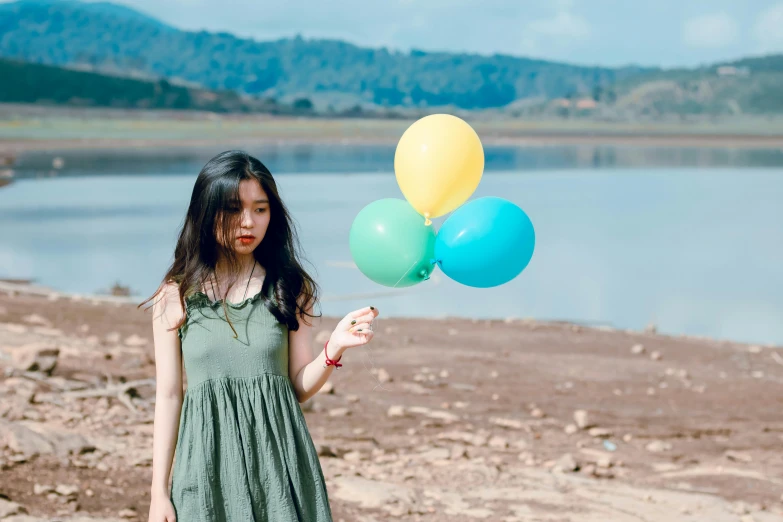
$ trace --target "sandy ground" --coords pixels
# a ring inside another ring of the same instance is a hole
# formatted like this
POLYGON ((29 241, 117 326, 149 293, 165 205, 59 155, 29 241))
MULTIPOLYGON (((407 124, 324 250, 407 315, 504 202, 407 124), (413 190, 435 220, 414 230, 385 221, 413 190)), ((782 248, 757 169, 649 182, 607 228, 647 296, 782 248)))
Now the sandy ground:
MULTIPOLYGON (((520 320, 426 319, 380 319, 372 345, 347 352, 325 389, 302 406, 324 470, 335 521, 421 520, 426 521, 710 521, 783 521, 783 349, 698 339, 520 320)), ((0 290, 0 520, 13 522, 147 520, 154 406, 154 360, 149 313, 128 305, 54 293, 32 295, 6 283, 0 290)), ((314 352, 337 318, 322 318, 314 352)))

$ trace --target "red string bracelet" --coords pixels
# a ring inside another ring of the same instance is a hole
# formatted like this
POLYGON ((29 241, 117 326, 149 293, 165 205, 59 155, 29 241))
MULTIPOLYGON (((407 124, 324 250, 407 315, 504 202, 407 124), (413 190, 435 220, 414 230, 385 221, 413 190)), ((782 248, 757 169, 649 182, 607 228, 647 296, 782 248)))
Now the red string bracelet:
POLYGON ((324 351, 326 362, 324 365, 324 368, 331 365, 336 366, 334 367, 339 368, 343 365, 337 361, 341 360, 341 356, 339 357, 335 360, 330 359, 328 356, 327 350, 327 346, 329 341, 327 341, 324 346, 324 351))

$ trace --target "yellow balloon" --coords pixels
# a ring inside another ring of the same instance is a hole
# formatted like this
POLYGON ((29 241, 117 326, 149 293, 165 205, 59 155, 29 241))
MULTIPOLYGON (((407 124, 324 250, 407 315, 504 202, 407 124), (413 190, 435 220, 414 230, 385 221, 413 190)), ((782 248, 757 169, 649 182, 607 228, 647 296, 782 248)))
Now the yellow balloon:
POLYGON ((430 218, 441 216, 459 207, 473 194, 481 179, 484 167, 484 154, 481 142, 477 134, 468 123, 458 117, 446 114, 434 114, 420 119, 411 125, 402 136, 396 148, 394 166, 397 181, 405 198, 426 220, 426 224, 431 224, 430 218))

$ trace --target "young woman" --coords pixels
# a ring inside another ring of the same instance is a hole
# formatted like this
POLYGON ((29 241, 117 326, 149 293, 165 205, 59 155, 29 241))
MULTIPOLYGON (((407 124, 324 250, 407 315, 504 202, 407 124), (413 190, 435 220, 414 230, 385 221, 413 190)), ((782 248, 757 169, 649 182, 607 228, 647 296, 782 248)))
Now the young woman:
POLYGON ((312 354, 312 324, 306 322, 318 300, 316 283, 299 264, 297 235, 270 171, 258 160, 240 151, 227 151, 211 159, 198 175, 174 254, 174 260, 157 291, 145 303, 153 300, 153 329, 157 382, 154 430, 150 522, 332 521, 331 512, 319 459, 299 405, 314 395, 326 382, 346 349, 367 344, 374 337, 370 327, 378 312, 372 305, 347 314, 338 324, 315 360, 312 354), (183 394, 182 362, 189 384, 183 394), (171 491, 167 483, 171 472, 171 491))

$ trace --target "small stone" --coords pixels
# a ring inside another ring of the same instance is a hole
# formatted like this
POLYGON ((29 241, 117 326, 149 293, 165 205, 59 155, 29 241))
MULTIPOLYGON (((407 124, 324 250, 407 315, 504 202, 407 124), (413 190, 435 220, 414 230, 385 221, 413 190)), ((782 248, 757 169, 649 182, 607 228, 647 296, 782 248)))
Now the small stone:
POLYGON ((459 332, 458 330, 453 328, 449 328, 447 331, 448 335, 451 336, 455 336, 459 334, 459 332))
POLYGON ((352 394, 350 394, 345 396, 345 400, 350 403, 354 403, 359 402, 360 399, 359 396, 352 394))
POLYGON ((656 390, 653 388, 648 386, 646 394, 651 396, 656 394, 656 390))
POLYGON ((597 459, 596 464, 599 468, 602 468, 607 469, 612 467, 613 463, 611 457, 599 457, 601 458, 597 459))
POLYGON ((534 408, 530 413, 531 416, 535 418, 540 418, 538 419, 545 417, 545 416, 544 412, 540 409, 538 408, 534 408))
POLYGON ((52 323, 45 318, 37 314, 31 314, 26 316, 21 319, 25 322, 32 325, 38 325, 47 327, 51 327, 52 323))
POLYGON ((498 436, 492 436, 488 442, 488 446, 494 448, 499 449, 503 449, 508 448, 509 444, 505 438, 498 436))
POLYGON ((55 370, 58 361, 60 349, 51 343, 34 343, 20 347, 14 354, 15 364, 21 371, 42 372, 49 376, 55 370))
POLYGON ((462 457, 467 457, 467 449, 464 445, 456 444, 451 446, 449 454, 449 460, 458 460, 464 458, 462 457))
POLYGON ((54 486, 45 484, 40 484, 36 483, 34 486, 33 491, 35 495, 41 495, 50 493, 55 491, 54 486))
POLYGON ((118 344, 121 338, 121 337, 120 333, 116 332, 112 332, 108 334, 104 338, 107 344, 118 344))
POLYGON ((500 374, 496 371, 494 370, 490 373, 490 377, 493 378, 497 378, 499 375, 500 374))
POLYGON ((401 405, 394 405, 389 407, 387 411, 387 416, 390 417, 403 417, 405 414, 405 410, 403 406, 401 405))
POLYGON ((633 438, 632 434, 629 433, 624 435, 623 436, 622 438, 624 442, 629 443, 633 438))
POLYGON ((334 384, 330 381, 326 381, 323 385, 318 392, 318 393, 325 394, 334 394, 335 390, 334 384))
POLYGON ((565 426, 564 431, 567 435, 572 435, 578 432, 578 427, 574 424, 569 424, 565 426))
POLYGON ((660 452, 667 451, 672 449, 672 445, 667 442, 659 440, 655 440, 648 443, 645 447, 647 451, 655 453, 660 452))
MULTIPOLYGON (((13 515, 21 515, 26 513, 26 509, 17 503, 6 500, 0 497, 0 518, 4 519, 13 515)), ((28 517, 24 517, 25 519, 28 517)))
POLYGON ((724 456, 728 459, 737 462, 749 463, 753 461, 751 455, 730 450, 724 453, 724 456))
POLYGON ((756 379, 763 379, 764 377, 764 372, 762 371, 753 371, 751 374, 752 377, 756 379))
POLYGON ((598 438, 606 438, 611 437, 612 433, 610 430, 603 428, 596 427, 592 428, 588 432, 590 436, 598 438))
POLYGON ((493 393, 495 394, 492 394, 491 399, 493 400, 497 400, 499 399, 499 395, 497 393, 493 393))
POLYGON ((343 456, 343 460, 350 462, 357 462, 361 460, 362 460, 362 456, 361 452, 357 451, 352 451, 345 453, 343 456))
POLYGON ((500 426, 508 428, 517 429, 522 429, 524 425, 520 420, 504 418, 493 417, 489 419, 490 423, 500 426))
POLYGON ((749 353, 754 354, 758 354, 762 352, 762 347, 757 345, 752 345, 747 348, 747 349, 749 353))
POLYGON ((79 490, 79 486, 73 485, 60 484, 56 486, 55 491, 58 494, 62 496, 69 496, 77 494, 79 490))
POLYGON ((91 497, 94 496, 94 491, 91 489, 87 489, 86 491, 85 489, 85 494, 87 497, 91 497))
POLYGON ((651 360, 657 361, 661 360, 663 356, 662 356, 661 352, 657 351, 653 351, 650 355, 651 360))
POLYGON ((554 469, 564 472, 573 472, 579 470, 579 466, 573 456, 569 452, 557 460, 554 466, 554 469))
POLYGON ((136 511, 134 509, 126 508, 127 509, 123 509, 118 512, 118 516, 122 518, 134 518, 138 515, 136 511))
POLYGON ((342 417, 350 415, 351 413, 350 409, 346 407, 342 407, 338 408, 335 408, 328 411, 328 415, 334 417, 342 417))
POLYGON ((113 480, 110 478, 106 478, 104 481, 105 486, 106 485, 111 486, 113 485, 113 480))
POLYGON ((631 353, 635 355, 639 355, 644 353, 645 351, 645 347, 641 344, 636 344, 631 347, 631 353))
POLYGON ((589 421, 588 414, 587 410, 578 410, 574 412, 573 417, 577 427, 580 429, 586 429, 591 425, 589 421))
POLYGON ((383 368, 379 368, 377 375, 377 378, 380 383, 384 383, 389 382, 393 380, 388 371, 383 368))
POLYGON ((128 337, 124 340, 124 345, 132 347, 143 347, 149 345, 149 340, 140 336, 136 334, 132 334, 132 335, 128 337))

